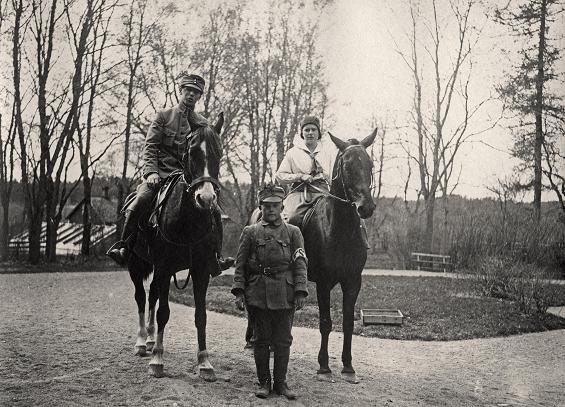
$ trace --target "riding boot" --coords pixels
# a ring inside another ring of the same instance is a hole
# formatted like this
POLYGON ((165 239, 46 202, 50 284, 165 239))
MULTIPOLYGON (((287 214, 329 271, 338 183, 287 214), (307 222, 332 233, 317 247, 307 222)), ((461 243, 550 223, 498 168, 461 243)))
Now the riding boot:
POLYGON ((284 395, 287 399, 292 400, 296 399, 296 394, 290 390, 286 382, 286 377, 288 364, 289 360, 290 348, 286 347, 277 346, 275 349, 274 358, 274 367, 273 371, 274 377, 274 381, 273 390, 279 395, 284 395))
POLYGON ((233 266, 236 260, 232 257, 227 257, 225 258, 221 255, 223 243, 223 225, 221 219, 221 215, 219 211, 215 211, 214 216, 214 220, 216 225, 218 237, 217 252, 216 251, 217 268, 211 272, 211 276, 215 277, 221 274, 225 270, 233 266))
POLYGON ((122 231, 121 240, 112 245, 106 254, 121 266, 126 266, 130 254, 134 247, 137 236, 137 220, 133 210, 126 210, 125 217, 124 226, 122 231))
POLYGON ((271 377, 269 365, 269 349, 267 345, 262 344, 260 345, 255 345, 254 350, 254 356, 259 384, 260 388, 255 392, 255 395, 260 398, 267 398, 271 392, 271 377))

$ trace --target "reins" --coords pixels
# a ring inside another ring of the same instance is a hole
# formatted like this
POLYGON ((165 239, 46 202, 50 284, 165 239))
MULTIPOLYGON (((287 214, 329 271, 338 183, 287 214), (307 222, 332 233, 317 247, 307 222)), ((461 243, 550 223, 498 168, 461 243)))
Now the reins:
MULTIPOLYGON (((340 197, 312 184, 305 182, 301 182, 295 187, 290 190, 287 195, 292 193, 304 186, 306 188, 311 188, 327 197, 332 198, 340 202, 353 206, 355 205, 354 203, 348 195, 343 174, 343 156, 345 152, 349 149, 357 147, 364 148, 364 146, 357 144, 348 146, 342 151, 338 154, 337 161, 337 169, 336 174, 332 177, 332 181, 339 179, 341 182, 342 188, 345 195, 345 199, 340 197)), ((371 186, 373 183, 373 175, 371 171, 371 186)))

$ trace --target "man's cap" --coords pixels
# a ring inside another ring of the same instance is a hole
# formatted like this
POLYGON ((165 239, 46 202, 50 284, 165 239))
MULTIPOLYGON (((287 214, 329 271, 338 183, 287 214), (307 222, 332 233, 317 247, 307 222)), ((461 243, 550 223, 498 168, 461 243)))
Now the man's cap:
POLYGON ((301 126, 300 125, 301 132, 300 136, 302 137, 302 130, 305 126, 310 124, 316 126, 318 130, 319 136, 318 134, 318 138, 321 138, 320 122, 318 118, 315 116, 307 116, 302 119, 301 126))
POLYGON ((268 202, 283 202, 285 195, 285 190, 281 187, 274 184, 266 184, 259 192, 259 203, 268 202))
POLYGON ((195 89, 202 93, 204 92, 205 80, 200 76, 195 74, 181 73, 179 77, 179 85, 181 89, 185 87, 195 89))

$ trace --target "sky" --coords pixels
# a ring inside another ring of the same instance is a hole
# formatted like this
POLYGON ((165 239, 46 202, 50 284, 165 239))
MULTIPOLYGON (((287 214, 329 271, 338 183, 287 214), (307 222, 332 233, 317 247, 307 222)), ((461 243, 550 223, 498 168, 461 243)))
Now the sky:
MULTIPOLYGON (((329 111, 332 118, 325 128, 341 138, 362 137, 370 133, 372 116, 391 127, 408 125, 413 87, 409 70, 396 50, 407 51, 406 35, 410 27, 408 1, 346 0, 336 0, 322 19, 320 30, 320 51, 324 61, 329 85, 329 95, 332 102, 329 111)), ((458 156, 461 172, 460 182, 454 193, 473 198, 493 195, 487 188, 496 184, 498 179, 510 174, 516 162, 507 153, 513 141, 510 134, 501 121, 499 126, 474 138, 462 148, 458 156)), ((476 101, 487 98, 504 76, 512 67, 511 56, 502 54, 502 49, 517 49, 511 38, 503 35, 502 28, 491 21, 485 21, 483 12, 478 10, 473 23, 485 24, 473 56, 473 75, 471 85, 471 97, 476 101)), ((390 158, 385 167, 384 192, 386 196, 401 195, 407 171, 406 160, 390 158)), ((496 117, 501 107, 501 103, 491 103, 472 125, 475 130, 486 127, 490 117, 496 117)), ((386 153, 391 157, 400 156, 403 152, 396 146, 389 146, 386 153)), ((553 34, 563 35, 565 24, 555 24, 553 34)), ((395 130, 388 130, 389 141, 393 141, 395 130)), ((413 198, 418 184, 414 182, 411 189, 413 198)), ((402 130, 409 138, 415 133, 402 130)), ((424 78, 424 87, 432 84, 424 78)), ((450 37, 443 39, 449 45, 450 37)), ((554 199, 550 194, 545 198, 554 199)))

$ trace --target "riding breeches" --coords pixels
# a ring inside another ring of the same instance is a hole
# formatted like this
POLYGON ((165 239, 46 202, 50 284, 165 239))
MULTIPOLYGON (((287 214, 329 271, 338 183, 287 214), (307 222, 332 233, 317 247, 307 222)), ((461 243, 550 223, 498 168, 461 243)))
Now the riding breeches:
POLYGON ((294 313, 294 309, 288 309, 270 310, 252 306, 248 306, 252 311, 254 319, 254 331, 255 345, 262 345, 267 346, 270 344, 276 347, 285 348, 289 348, 292 343, 292 339, 291 331, 293 323, 294 313))

